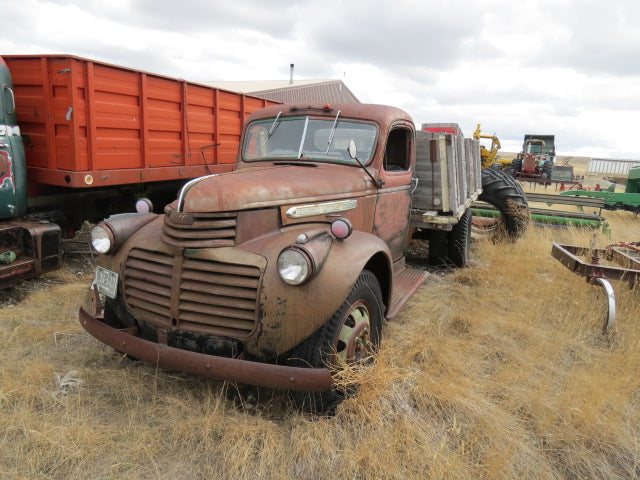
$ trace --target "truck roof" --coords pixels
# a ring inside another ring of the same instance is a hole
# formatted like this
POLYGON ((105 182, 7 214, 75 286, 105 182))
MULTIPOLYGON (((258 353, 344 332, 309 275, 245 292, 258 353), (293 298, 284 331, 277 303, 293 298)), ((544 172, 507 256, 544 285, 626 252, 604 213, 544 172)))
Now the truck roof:
POLYGON ((299 104, 295 105, 287 104, 270 106, 261 109, 255 112, 249 117, 247 121, 253 121, 257 119, 275 117, 280 111, 284 117, 305 114, 314 114, 329 116, 335 116, 340 111, 340 118, 353 118, 374 121, 381 125, 389 125, 396 121, 403 120, 413 123, 411 116, 406 112, 401 109, 390 106, 375 104, 345 103, 337 103, 333 104, 299 104))
POLYGON ((525 134, 524 139, 527 140, 535 139, 546 140, 553 140, 555 137, 555 135, 551 135, 533 134, 525 134))

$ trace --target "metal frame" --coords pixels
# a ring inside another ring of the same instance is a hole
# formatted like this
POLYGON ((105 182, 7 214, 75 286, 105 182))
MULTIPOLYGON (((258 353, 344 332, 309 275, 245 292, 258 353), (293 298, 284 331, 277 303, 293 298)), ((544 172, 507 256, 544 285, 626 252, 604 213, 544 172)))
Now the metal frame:
POLYGON ((586 278, 589 283, 603 287, 607 296, 608 309, 603 328, 604 333, 610 332, 615 325, 616 310, 614 290, 609 280, 618 280, 627 282, 633 287, 640 279, 640 242, 611 244, 607 249, 555 244, 552 245, 552 256, 558 260, 571 271, 586 278), (603 259, 621 266, 605 265, 600 262, 603 259), (579 257, 591 258, 589 262, 579 257))

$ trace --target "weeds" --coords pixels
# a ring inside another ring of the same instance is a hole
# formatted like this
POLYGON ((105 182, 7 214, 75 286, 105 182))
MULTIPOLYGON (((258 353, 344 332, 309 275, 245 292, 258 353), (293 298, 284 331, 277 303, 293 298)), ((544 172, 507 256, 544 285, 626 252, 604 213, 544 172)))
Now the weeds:
MULTIPOLYGON (((88 283, 63 272, 49 274, 50 288, 31 292, 17 304, 0 309, 0 469, 0 478, 134 478, 347 478, 351 479, 496 478, 638 478, 638 449, 640 429, 640 348, 638 292, 616 282, 619 310, 615 336, 607 341, 600 333, 605 304, 598 290, 551 258, 551 241, 590 245, 592 232, 531 228, 519 242, 505 244, 475 243, 472 267, 431 277, 393 321, 386 324, 381 349, 371 367, 347 369, 340 381, 361 385, 356 394, 344 401, 333 418, 314 418, 294 412, 284 393, 217 382, 162 370, 124 358, 82 332, 76 321, 77 307, 88 283)), ((595 238, 596 246, 640 238, 638 219, 627 212, 607 212, 614 236, 595 238)))

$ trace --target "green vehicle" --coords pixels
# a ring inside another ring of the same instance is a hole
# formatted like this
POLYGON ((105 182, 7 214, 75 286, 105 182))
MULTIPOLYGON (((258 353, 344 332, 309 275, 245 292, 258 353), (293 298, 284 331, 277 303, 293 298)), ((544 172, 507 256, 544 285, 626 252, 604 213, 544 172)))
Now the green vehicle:
POLYGON ((61 239, 60 227, 53 223, 23 217, 27 209, 27 185, 25 151, 16 116, 15 100, 11 75, 6 63, 0 58, 0 233, 0 284, 4 285, 59 268, 62 262, 60 243, 61 239))

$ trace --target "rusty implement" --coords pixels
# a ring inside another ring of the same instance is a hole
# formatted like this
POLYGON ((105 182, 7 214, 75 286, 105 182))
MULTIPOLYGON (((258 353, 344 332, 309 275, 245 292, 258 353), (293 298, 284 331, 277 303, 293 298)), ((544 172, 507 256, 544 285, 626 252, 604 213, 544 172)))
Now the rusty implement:
POLYGON ((626 281, 632 288, 640 279, 640 242, 621 242, 602 249, 567 245, 553 244, 552 249, 552 256, 558 260, 571 271, 586 278, 589 283, 603 288, 607 297, 607 311, 602 332, 607 333, 612 330, 615 324, 616 313, 615 292, 609 280, 626 281))

